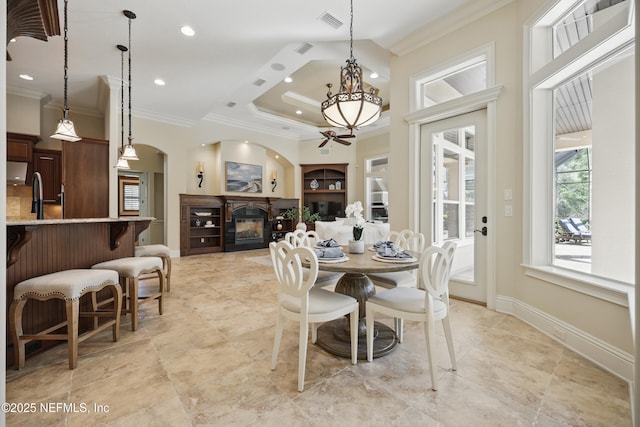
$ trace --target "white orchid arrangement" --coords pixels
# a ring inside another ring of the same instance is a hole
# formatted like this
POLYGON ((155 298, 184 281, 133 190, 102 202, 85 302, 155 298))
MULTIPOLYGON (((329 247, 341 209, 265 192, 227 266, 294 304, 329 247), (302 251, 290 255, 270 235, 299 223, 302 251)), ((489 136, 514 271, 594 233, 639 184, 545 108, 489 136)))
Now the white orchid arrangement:
POLYGON ((346 206, 345 213, 349 221, 349 222, 353 224, 353 237, 355 241, 361 240, 364 229, 362 225, 366 222, 362 214, 363 210, 362 204, 359 200, 353 203, 346 206))

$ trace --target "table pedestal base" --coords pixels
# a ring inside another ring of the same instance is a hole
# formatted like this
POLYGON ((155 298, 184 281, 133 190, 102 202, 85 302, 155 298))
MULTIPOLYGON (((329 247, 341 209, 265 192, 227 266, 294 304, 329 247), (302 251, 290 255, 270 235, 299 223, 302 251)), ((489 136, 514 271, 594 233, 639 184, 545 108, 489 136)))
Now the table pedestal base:
MULTIPOLYGON (((375 287, 369 278, 364 273, 345 273, 336 284, 335 291, 353 297, 358 301, 359 305, 358 359, 366 361, 366 326, 365 322, 366 308, 366 301, 370 296, 375 295, 375 287)), ((326 351, 339 356, 351 358, 350 329, 348 318, 344 317, 324 324, 318 328, 317 344, 326 351)), ((396 335, 393 329, 379 322, 375 322, 374 334, 373 357, 377 358, 385 355, 393 350, 397 343, 396 335)))
MULTIPOLYGON (((347 318, 343 318, 328 322, 318 328, 318 336, 316 344, 328 352, 341 357, 351 358, 351 345, 349 327, 349 322, 347 318)), ((397 343, 396 335, 392 328, 378 322, 374 322, 375 326, 373 352, 373 357, 376 358, 384 356, 393 350, 397 343)), ((358 360, 367 360, 366 349, 366 334, 359 334, 358 339, 358 360)))

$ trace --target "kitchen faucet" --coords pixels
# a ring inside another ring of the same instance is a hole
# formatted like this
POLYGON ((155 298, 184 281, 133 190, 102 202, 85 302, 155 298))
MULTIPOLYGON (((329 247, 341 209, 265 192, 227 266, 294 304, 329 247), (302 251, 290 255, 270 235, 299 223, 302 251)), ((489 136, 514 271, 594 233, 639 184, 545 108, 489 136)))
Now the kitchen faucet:
POLYGON ((32 180, 32 206, 31 213, 36 213, 36 219, 44 219, 43 206, 43 199, 42 178, 40 172, 34 172, 32 180))

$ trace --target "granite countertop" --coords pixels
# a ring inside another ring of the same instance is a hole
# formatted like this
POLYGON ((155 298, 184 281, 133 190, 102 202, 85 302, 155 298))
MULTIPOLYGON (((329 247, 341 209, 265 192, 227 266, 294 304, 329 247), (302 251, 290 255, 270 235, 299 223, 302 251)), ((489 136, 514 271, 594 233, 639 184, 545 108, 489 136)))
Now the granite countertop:
POLYGON ((88 218, 66 219, 46 219, 38 220, 34 219, 14 220, 5 221, 7 226, 24 225, 43 225, 66 224, 75 224, 98 223, 140 221, 151 221, 157 219, 153 217, 127 216, 128 217, 110 218, 88 218))

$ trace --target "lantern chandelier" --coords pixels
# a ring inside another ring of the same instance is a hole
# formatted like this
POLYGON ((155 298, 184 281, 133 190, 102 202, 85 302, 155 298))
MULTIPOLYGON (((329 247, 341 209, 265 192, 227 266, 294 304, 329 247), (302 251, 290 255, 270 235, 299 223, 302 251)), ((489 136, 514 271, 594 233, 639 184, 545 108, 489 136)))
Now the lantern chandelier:
POLYGON ((128 10, 124 10, 123 13, 128 19, 129 28, 128 61, 128 122, 129 126, 128 137, 128 144, 124 148, 121 158, 127 160, 139 160, 132 143, 133 139, 132 135, 131 116, 131 93, 132 89, 131 70, 131 21, 136 18, 136 14, 128 10))
POLYGON ((64 95, 63 118, 59 120, 55 132, 51 137, 52 138, 71 142, 75 142, 81 139, 76 133, 73 122, 68 118, 69 110, 67 101, 68 95, 68 18, 67 16, 68 0, 64 0, 64 5, 64 95))
POLYGON ((353 0, 351 0, 350 47, 350 58, 346 60, 346 66, 341 67, 340 78, 340 89, 338 94, 332 94, 331 90, 332 84, 327 84, 328 89, 327 98, 321 105, 321 112, 326 121, 333 126, 346 128, 352 131, 360 127, 370 125, 379 118, 382 106, 382 99, 376 95, 377 90, 372 87, 368 93, 363 90, 362 68, 358 64, 353 55, 353 0))

